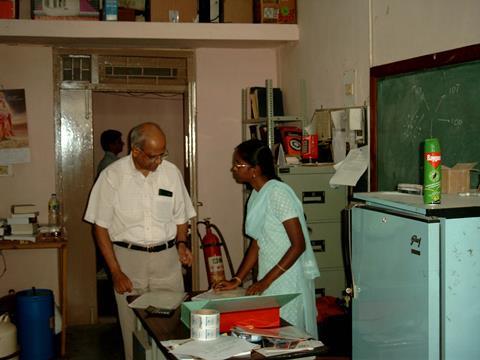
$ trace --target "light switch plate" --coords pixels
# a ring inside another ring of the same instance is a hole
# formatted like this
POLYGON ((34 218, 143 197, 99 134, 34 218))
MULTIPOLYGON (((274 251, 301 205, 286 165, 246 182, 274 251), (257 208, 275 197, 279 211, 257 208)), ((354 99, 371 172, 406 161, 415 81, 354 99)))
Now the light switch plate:
POLYGON ((350 70, 344 71, 343 76, 343 89, 344 105, 347 106, 354 106, 355 104, 356 82, 356 72, 355 68, 350 70))

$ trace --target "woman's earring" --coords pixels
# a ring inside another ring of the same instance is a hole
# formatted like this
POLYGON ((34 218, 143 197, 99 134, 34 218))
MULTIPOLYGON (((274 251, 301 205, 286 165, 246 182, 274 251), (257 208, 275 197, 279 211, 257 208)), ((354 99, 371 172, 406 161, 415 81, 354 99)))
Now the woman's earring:
POLYGON ((256 177, 255 172, 252 176, 254 180, 256 177))

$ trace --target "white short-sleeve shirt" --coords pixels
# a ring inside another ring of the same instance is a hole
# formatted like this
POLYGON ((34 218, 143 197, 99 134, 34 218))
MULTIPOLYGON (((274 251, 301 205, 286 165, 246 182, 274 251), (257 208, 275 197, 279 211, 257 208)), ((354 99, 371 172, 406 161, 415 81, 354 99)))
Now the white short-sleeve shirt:
POLYGON ((182 176, 179 170, 173 163, 163 160, 156 170, 145 176, 135 168, 131 155, 120 159, 101 172, 91 192, 84 220, 108 229, 111 241, 123 241, 144 246, 162 243, 175 238, 177 230, 176 226, 185 223, 196 215, 191 199, 184 184, 182 176))

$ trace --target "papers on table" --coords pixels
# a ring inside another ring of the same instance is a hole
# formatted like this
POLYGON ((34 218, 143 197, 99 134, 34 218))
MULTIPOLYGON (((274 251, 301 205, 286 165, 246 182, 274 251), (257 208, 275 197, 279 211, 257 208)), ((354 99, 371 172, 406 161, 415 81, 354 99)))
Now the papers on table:
MULTIPOLYGON (((316 348, 324 347, 324 345, 321 341, 315 340, 306 340, 298 343, 295 348, 284 349, 272 347, 266 347, 252 350, 264 357, 269 357, 273 356, 284 355, 301 352, 312 351, 316 348)), ((302 355, 302 359, 306 360, 307 359, 315 359, 315 356, 309 357, 303 357, 302 355)), ((254 355, 252 358, 256 358, 254 355)))
POLYGON ((236 326, 231 330, 238 332, 251 335, 256 335, 264 337, 279 338, 297 340, 305 340, 313 338, 311 335, 293 326, 288 326, 273 328, 253 328, 242 326, 236 326))
POLYGON ((246 340, 230 336, 221 336, 214 340, 209 341, 181 340, 181 344, 175 344, 175 341, 171 340, 162 342, 162 345, 168 348, 170 352, 180 359, 196 359, 200 358, 206 360, 220 360, 241 354, 246 355, 250 354, 251 350, 259 347, 258 345, 247 342, 246 340))
POLYGON ((178 308, 188 295, 184 292, 176 292, 164 290, 157 290, 155 291, 147 292, 140 296, 129 304, 129 307, 134 308, 141 309, 145 309, 150 306, 152 306, 156 308, 172 310, 178 308))

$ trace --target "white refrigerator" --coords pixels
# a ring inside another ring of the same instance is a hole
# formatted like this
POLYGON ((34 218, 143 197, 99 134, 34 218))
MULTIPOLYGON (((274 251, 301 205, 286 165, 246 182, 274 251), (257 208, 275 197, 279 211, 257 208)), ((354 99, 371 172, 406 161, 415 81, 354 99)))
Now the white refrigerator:
POLYGON ((424 205, 421 196, 394 192, 378 192, 353 194, 359 204, 351 209, 351 260, 353 284, 352 317, 352 360, 396 359, 401 360, 428 359, 471 360, 480 358, 480 196, 443 195, 441 205, 424 205))

